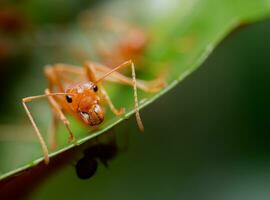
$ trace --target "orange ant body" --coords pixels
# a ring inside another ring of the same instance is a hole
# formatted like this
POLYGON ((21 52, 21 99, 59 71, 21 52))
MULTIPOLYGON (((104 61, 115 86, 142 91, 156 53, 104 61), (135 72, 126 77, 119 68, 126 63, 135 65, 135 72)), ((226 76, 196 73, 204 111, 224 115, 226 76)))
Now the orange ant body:
POLYGON ((37 99, 47 98, 53 110, 53 125, 51 135, 51 146, 55 148, 56 144, 55 131, 58 120, 57 119, 61 120, 69 132, 69 141, 74 140, 74 136, 70 128, 70 123, 63 113, 69 113, 88 126, 97 126, 103 122, 105 113, 103 107, 103 103, 107 103, 113 113, 118 116, 124 113, 124 108, 120 109, 116 109, 105 89, 102 85, 102 81, 109 81, 132 86, 134 91, 134 104, 136 120, 140 130, 143 131, 144 129, 140 116, 139 111, 137 93, 137 87, 146 92, 156 92, 163 88, 165 84, 161 79, 150 81, 136 80, 135 69, 133 62, 129 60, 112 69, 103 65, 89 61, 84 64, 84 68, 65 64, 58 64, 51 66, 46 66, 44 71, 45 75, 49 82, 49 87, 45 91, 45 95, 34 96, 23 98, 22 101, 25 111, 29 118, 37 136, 42 147, 45 163, 49 164, 49 155, 47 146, 29 110, 26 104, 27 103, 37 99), (132 78, 127 77, 117 71, 117 70, 131 66, 132 78))

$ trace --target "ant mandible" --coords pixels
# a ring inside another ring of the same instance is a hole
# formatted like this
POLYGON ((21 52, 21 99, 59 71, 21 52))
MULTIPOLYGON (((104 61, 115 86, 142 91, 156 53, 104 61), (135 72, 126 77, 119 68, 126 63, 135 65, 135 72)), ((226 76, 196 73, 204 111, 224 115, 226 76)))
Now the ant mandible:
POLYGON ((52 138, 51 146, 55 148, 56 144, 55 128, 57 124, 57 120, 61 120, 69 132, 69 142, 75 139, 70 127, 70 123, 63 113, 69 113, 88 126, 96 127, 103 122, 105 113, 103 108, 102 103, 107 103, 113 113, 118 116, 125 112, 124 108, 116 109, 102 84, 102 81, 106 81, 115 82, 121 84, 133 86, 134 96, 134 104, 136 120, 140 130, 143 131, 144 129, 139 112, 137 92, 137 87, 146 92, 156 92, 163 88, 165 84, 164 81, 159 78, 155 80, 151 81, 136 80, 136 77, 134 64, 130 59, 112 69, 101 64, 90 61, 84 63, 84 68, 76 66, 64 64, 57 64, 50 66, 46 66, 44 72, 49 84, 44 95, 33 96, 27 97, 22 99, 22 103, 27 115, 29 118, 41 145, 43 152, 45 164, 49 164, 49 155, 47 146, 26 104, 31 101, 43 98, 47 98, 53 111, 53 128, 50 134, 52 138), (116 71, 126 67, 131 67, 132 78, 127 77, 116 71), (74 77, 78 78, 75 81, 74 77))

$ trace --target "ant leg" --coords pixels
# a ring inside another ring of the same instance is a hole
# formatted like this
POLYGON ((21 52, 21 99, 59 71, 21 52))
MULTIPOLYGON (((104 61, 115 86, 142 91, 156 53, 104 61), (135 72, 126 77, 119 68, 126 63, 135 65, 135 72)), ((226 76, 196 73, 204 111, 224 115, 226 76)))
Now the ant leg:
POLYGON ((89 61, 85 63, 84 66, 86 75, 89 81, 96 82, 97 78, 96 75, 96 71, 94 67, 95 64, 93 62, 89 61))
POLYGON ((77 77, 79 77, 83 75, 83 70, 80 68, 72 65, 62 64, 59 63, 51 66, 49 65, 45 66, 44 73, 49 83, 49 87, 50 91, 54 91, 53 90, 56 85, 58 91, 64 92, 64 83, 70 83, 68 84, 74 83, 74 76, 77 77), (72 74, 73 76, 73 77, 71 76, 72 74))
POLYGON ((48 149, 43 137, 42 136, 31 114, 31 113, 28 108, 26 104, 27 103, 35 99, 39 98, 40 97, 34 98, 36 97, 27 97, 22 99, 22 103, 27 115, 30 120, 33 127, 38 138, 41 145, 44 157, 45 164, 48 164, 49 162, 49 156, 48 149))
POLYGON ((55 111, 58 115, 58 116, 62 122, 63 122, 69 133, 69 142, 73 141, 74 139, 74 135, 71 130, 70 127, 70 123, 68 119, 66 118, 58 104, 52 96, 49 95, 52 94, 49 89, 45 89, 45 93, 48 97, 48 99, 51 105, 55 111))
POLYGON ((45 66, 44 71, 45 76, 47 79, 49 83, 48 87, 52 92, 55 86, 58 88, 58 91, 64 92, 64 87, 61 80, 59 79, 59 75, 58 73, 55 69, 55 67, 47 66, 45 66))
MULTIPOLYGON (((101 85, 103 84, 99 83, 99 87, 102 94, 104 98, 108 104, 112 112, 117 116, 118 116, 124 113, 125 111, 125 109, 124 108, 116 109, 109 96, 106 91, 106 89, 101 85)), ((96 77, 96 71, 94 67, 93 67, 95 64, 91 62, 86 62, 84 65, 86 72, 86 74, 89 80, 95 82, 96 82, 97 78, 96 77)))
POLYGON ((52 110, 52 112, 53 118, 49 129, 48 130, 48 136, 49 136, 48 138, 50 149, 55 150, 57 146, 57 142, 56 133, 58 125, 58 120, 56 114, 54 110, 52 110))
MULTIPOLYGON (((63 92, 64 90, 64 88, 59 78, 59 76, 54 67, 49 66, 45 66, 44 71, 45 76, 49 82, 48 87, 51 91, 53 91, 55 86, 57 86, 59 91, 63 92)), ((55 150, 57 146, 57 140, 56 135, 57 127, 58 123, 56 114, 53 108, 52 111, 52 116, 53 118, 50 124, 48 131, 48 137, 49 145, 51 150, 55 150)))
POLYGON ((82 76, 84 73, 83 69, 79 66, 72 65, 68 64, 67 64, 60 63, 56 64, 52 66, 49 66, 55 68, 55 70, 62 74, 63 73, 68 73, 72 75, 82 76))
POLYGON ((43 98, 47 98, 51 96, 60 95, 66 95, 66 93, 51 93, 49 94, 34 96, 27 97, 22 99, 22 103, 26 113, 34 129, 39 141, 41 145, 44 157, 45 164, 48 164, 49 162, 49 156, 48 149, 43 137, 42 136, 35 122, 31 113, 26 104, 34 100, 40 99, 43 98))
POLYGON ((68 64, 60 63, 56 63, 58 64, 51 65, 47 65, 46 68, 55 68, 57 71, 62 72, 66 72, 79 75, 83 75, 83 71, 81 67, 79 66, 68 64))
MULTIPOLYGON (((94 66, 96 71, 100 78, 104 76, 104 74, 111 73, 110 76, 108 76, 104 79, 107 81, 133 86, 133 80, 130 78, 114 70, 111 72, 113 70, 112 69, 106 66, 96 63, 94 66)), ((164 73, 156 79, 151 81, 146 81, 137 79, 137 87, 145 92, 154 93, 159 91, 166 86, 166 84, 164 80, 166 75, 164 73)), ((132 61, 127 61, 123 63, 131 62, 132 61)))
POLYGON ((131 60, 130 60, 123 63, 111 70, 106 73, 100 78, 97 80, 95 81, 97 82, 101 81, 107 77, 115 72, 115 71, 120 69, 126 67, 130 66, 131 67, 132 75, 132 80, 131 85, 133 86, 134 100, 134 105, 135 113, 137 124, 139 128, 142 132, 144 131, 144 127, 139 113, 139 107, 137 91, 137 85, 135 69, 134 64, 131 60))
POLYGON ((101 92, 104 98, 107 102, 112 112, 117 116, 121 115, 125 112, 125 108, 116 109, 109 96, 107 93, 107 92, 103 86, 101 84, 101 92))

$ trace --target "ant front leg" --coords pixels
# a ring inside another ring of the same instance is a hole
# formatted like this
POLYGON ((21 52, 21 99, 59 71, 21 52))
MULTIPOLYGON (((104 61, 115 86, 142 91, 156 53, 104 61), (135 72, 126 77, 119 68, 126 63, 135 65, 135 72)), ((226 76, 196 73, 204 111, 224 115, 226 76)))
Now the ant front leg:
POLYGON ((47 90, 46 88, 45 93, 48 97, 48 99, 55 112, 56 112, 60 120, 62 121, 69 133, 69 142, 73 141, 74 139, 74 135, 71 130, 70 126, 70 122, 69 121, 65 116, 58 104, 52 96, 49 95, 52 94, 48 88, 47 90))
MULTIPOLYGON (((35 96, 27 97, 22 99, 22 103, 26 113, 34 129, 39 141, 41 145, 44 157, 45 164, 48 164, 49 162, 49 156, 48 149, 43 137, 40 132, 37 126, 29 109, 27 106, 27 103, 31 102, 31 101, 49 97, 59 95, 66 95, 66 93, 49 93, 49 91, 46 91, 47 94, 35 96)), ((64 114, 61 118, 65 121, 65 125, 66 123, 69 129, 69 122, 66 120, 64 120, 65 118, 64 114)), ((70 130, 70 138, 73 139, 74 137, 70 130)), ((60 108, 55 106, 54 109, 56 109, 56 111, 58 111, 57 108, 60 108)), ((62 111, 60 109, 59 116, 62 111)), ((54 105, 55 102, 52 101, 54 105)))
MULTIPOLYGON (((112 112, 117 116, 118 116, 124 113, 125 111, 125 109, 124 108, 116 109, 109 96, 106 90, 102 85, 100 82, 99 85, 100 91, 103 96, 105 100, 108 104, 112 112)), ((84 64, 86 75, 89 81, 94 82, 96 82, 97 78, 96 75, 95 64, 89 61, 84 64)))
POLYGON ((49 156, 48 149, 43 137, 40 132, 33 118, 31 113, 28 108, 26 104, 27 103, 31 102, 33 100, 38 99, 44 96, 45 95, 40 95, 42 96, 36 96, 23 98, 22 101, 23 106, 30 121, 33 127, 38 138, 41 145, 44 157, 45 164, 48 164, 49 162, 49 156))
POLYGON ((58 126, 58 120, 55 112, 52 108, 52 112, 53 118, 51 122, 50 127, 48 130, 48 135, 47 133, 48 137, 49 145, 51 150, 55 150, 57 146, 57 139, 56 134, 58 126))

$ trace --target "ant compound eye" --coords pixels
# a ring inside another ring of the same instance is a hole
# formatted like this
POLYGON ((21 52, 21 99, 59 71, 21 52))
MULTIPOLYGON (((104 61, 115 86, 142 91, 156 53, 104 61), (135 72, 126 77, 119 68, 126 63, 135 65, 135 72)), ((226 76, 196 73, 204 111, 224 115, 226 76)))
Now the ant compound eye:
POLYGON ((66 101, 69 103, 72 103, 72 98, 71 97, 67 95, 66 97, 66 101))
POLYGON ((93 87, 94 92, 97 92, 98 91, 98 87, 99 86, 95 85, 93 87))

